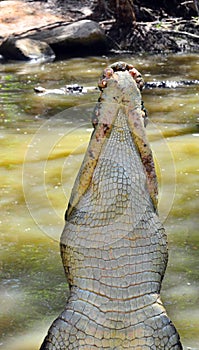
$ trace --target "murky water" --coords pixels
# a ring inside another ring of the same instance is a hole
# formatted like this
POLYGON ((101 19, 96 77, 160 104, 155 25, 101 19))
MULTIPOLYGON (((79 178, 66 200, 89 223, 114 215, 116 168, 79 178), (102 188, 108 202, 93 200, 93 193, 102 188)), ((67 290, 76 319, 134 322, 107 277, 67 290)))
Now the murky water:
MULTIPOLYGON (((37 350, 51 322, 63 309, 67 295, 68 289, 59 254, 59 236, 64 224, 63 218, 72 185, 84 154, 91 132, 90 115, 99 92, 93 92, 80 96, 69 96, 53 95, 39 96, 32 91, 34 86, 41 85, 47 88, 56 88, 73 82, 89 86, 96 85, 101 72, 106 65, 118 59, 101 58, 75 59, 61 62, 48 63, 40 65, 20 64, 0 64, 0 160, 1 166, 0 179, 1 197, 0 201, 1 211, 0 223, 1 231, 1 250, 0 329, 0 350, 37 350)), ((199 187, 198 182, 199 170, 198 157, 199 91, 198 85, 172 90, 144 90, 143 97, 151 119, 147 128, 156 163, 160 187, 159 211, 168 233, 170 257, 162 289, 162 298, 169 314, 179 331, 185 349, 199 349, 199 244, 198 227, 199 187)), ((146 80, 165 80, 198 79, 199 60, 197 55, 129 57, 123 59, 133 63, 142 73, 146 80)))

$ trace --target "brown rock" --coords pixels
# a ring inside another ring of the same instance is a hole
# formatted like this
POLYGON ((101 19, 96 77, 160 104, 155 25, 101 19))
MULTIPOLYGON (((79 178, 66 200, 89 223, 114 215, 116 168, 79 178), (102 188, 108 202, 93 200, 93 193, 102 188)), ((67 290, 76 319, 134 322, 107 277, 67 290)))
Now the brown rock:
POLYGON ((7 59, 23 60, 34 59, 52 59, 54 49, 56 56, 71 56, 104 53, 106 50, 106 37, 103 31, 97 22, 90 20, 85 20, 74 21, 67 13, 63 16, 58 13, 54 15, 44 3, 31 2, 31 4, 24 1, 17 1, 0 1, 0 54, 7 59), (26 39, 32 39, 37 41, 29 41, 26 39), (45 44, 46 42, 50 47, 45 44))
POLYGON ((2 54, 4 58, 8 59, 19 60, 37 60, 41 61, 52 60, 56 57, 53 51, 49 45, 45 42, 40 41, 27 38, 23 39, 17 39, 10 37, 12 38, 9 38, 3 42, 0 48, 0 54, 2 54))
POLYGON ((64 55, 71 55, 79 53, 82 54, 84 51, 96 53, 102 51, 103 53, 106 49, 106 37, 104 31, 102 30, 97 22, 89 20, 81 20, 70 24, 60 24, 54 27, 54 29, 52 25, 50 28, 46 27, 41 31, 36 31, 31 34, 29 32, 29 37, 47 42, 51 46, 55 52, 59 54, 60 52, 64 55))

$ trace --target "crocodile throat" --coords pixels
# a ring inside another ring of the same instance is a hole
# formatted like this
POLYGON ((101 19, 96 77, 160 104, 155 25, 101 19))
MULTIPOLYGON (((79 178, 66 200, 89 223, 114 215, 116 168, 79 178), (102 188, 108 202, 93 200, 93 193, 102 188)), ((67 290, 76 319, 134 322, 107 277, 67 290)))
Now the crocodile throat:
POLYGON ((152 153, 145 132, 142 110, 141 95, 136 82, 132 75, 136 75, 141 83, 139 72, 131 67, 121 62, 107 69, 101 83, 102 92, 93 114, 94 130, 84 159, 74 185, 66 214, 66 223, 61 238, 61 255, 70 288, 70 294, 65 309, 53 323, 42 345, 41 350, 113 349, 120 350, 128 349, 143 350, 178 350, 182 349, 178 333, 167 315, 160 299, 160 290, 168 259, 166 234, 157 214, 157 182, 152 153))

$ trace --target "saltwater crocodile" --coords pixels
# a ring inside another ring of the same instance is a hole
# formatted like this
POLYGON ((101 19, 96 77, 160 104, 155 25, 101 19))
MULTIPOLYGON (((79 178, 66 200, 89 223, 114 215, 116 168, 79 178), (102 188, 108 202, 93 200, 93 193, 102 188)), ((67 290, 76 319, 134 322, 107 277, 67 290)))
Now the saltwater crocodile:
POLYGON ((123 63, 116 63, 105 70, 104 76, 100 82, 101 96, 95 108, 93 119, 94 130, 85 157, 74 185, 66 214, 66 223, 61 238, 61 252, 63 263, 70 287, 70 294, 65 309, 51 326, 40 350, 115 349, 157 350, 182 349, 178 333, 168 317, 160 299, 160 290, 167 263, 167 237, 157 215, 157 183, 152 153, 145 133, 140 89, 144 83, 137 71, 130 65, 123 63))

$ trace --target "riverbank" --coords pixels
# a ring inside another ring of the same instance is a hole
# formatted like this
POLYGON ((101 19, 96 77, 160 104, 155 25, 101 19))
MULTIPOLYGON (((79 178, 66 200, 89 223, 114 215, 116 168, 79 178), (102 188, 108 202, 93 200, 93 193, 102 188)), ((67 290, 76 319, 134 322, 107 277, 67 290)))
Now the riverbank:
POLYGON ((189 7, 190 0, 186 5, 182 6, 171 15, 168 9, 162 6, 155 8, 148 4, 147 1, 143 1, 143 6, 140 5, 139 1, 134 1, 132 21, 124 23, 118 15, 118 9, 111 5, 111 1, 103 2, 99 2, 106 5, 98 6, 99 1, 69 1, 65 2, 57 0, 37 1, 4 1, 0 2, 0 53, 6 60, 13 59, 21 59, 25 60, 36 59, 52 60, 55 57, 70 57, 87 55, 106 54, 107 52, 118 53, 159 53, 182 52, 199 52, 199 19, 196 7, 189 7))

